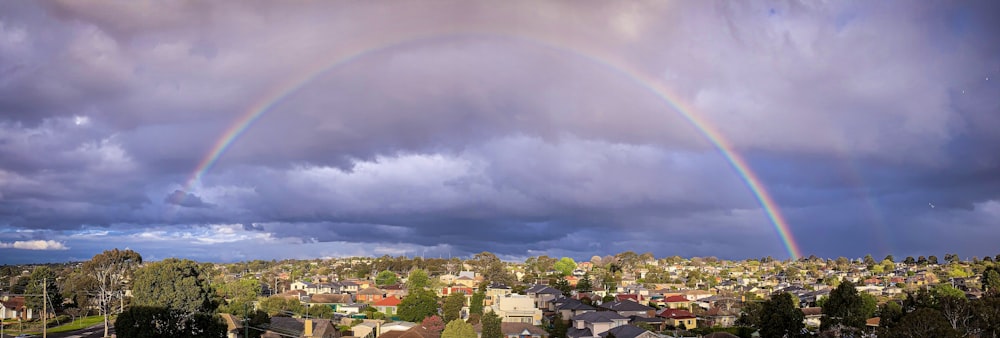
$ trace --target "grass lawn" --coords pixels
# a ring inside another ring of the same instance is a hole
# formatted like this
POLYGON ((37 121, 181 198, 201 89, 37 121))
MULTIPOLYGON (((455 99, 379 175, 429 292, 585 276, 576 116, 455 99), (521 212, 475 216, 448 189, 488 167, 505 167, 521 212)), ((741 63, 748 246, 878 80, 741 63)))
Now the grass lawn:
MULTIPOLYGON (((48 328, 46 333, 57 333, 73 331, 93 326, 98 324, 103 323, 103 316, 92 316, 80 318, 70 323, 54 327, 48 328)), ((40 335, 42 331, 38 330, 38 331, 27 331, 24 333, 35 335, 40 335)), ((109 319, 113 322, 114 318, 109 319)))

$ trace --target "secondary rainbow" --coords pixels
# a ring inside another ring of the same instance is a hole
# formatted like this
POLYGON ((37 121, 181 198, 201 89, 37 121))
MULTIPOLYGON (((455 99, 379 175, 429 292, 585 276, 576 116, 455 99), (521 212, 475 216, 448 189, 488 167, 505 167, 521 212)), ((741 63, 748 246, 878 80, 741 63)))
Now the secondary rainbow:
POLYGON ((412 35, 340 49, 344 51, 326 59, 332 61, 306 67, 306 72, 289 78, 258 98, 221 136, 191 174, 184 186, 185 191, 190 191, 203 177, 234 142, 265 113, 301 88, 327 72, 365 56, 408 44, 447 37, 464 37, 483 36, 496 39, 511 39, 570 54, 614 71, 646 89, 679 113, 714 145, 746 184, 764 210, 791 258, 795 261, 802 256, 800 248, 778 206, 760 179, 751 169, 748 163, 734 149, 733 145, 705 119, 695 114, 692 105, 685 103, 675 94, 654 78, 613 57, 576 47, 526 36, 462 31, 412 35))

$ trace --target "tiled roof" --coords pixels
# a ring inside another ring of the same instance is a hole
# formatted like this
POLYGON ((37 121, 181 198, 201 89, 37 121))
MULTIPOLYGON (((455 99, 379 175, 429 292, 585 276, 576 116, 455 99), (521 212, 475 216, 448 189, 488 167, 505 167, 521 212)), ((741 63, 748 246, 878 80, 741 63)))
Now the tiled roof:
POLYGON ((385 298, 374 303, 373 305, 376 306, 397 306, 399 305, 401 301, 400 299, 395 297, 396 296, 391 296, 386 298, 385 298))
POLYGON ((591 312, 580 314, 571 318, 572 321, 580 320, 591 323, 606 322, 612 322, 619 319, 627 319, 626 317, 622 316, 615 312, 607 311, 600 311, 598 312, 591 312))
POLYGON ((615 311, 645 311, 654 310, 654 308, 640 304, 634 301, 628 300, 619 300, 615 301, 606 303, 600 305, 601 307, 615 311))

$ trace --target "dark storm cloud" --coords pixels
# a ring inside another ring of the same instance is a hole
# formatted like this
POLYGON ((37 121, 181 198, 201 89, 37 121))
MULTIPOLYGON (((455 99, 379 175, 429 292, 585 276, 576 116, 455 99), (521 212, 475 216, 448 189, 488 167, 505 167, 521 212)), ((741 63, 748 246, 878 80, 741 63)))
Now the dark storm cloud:
POLYGON ((164 203, 172 204, 184 207, 195 208, 206 208, 214 206, 209 203, 205 203, 201 198, 196 195, 179 190, 175 190, 164 198, 164 203))
POLYGON ((785 249, 745 181, 673 104, 721 132, 774 195, 803 251, 826 256, 953 251, 977 255, 995 242, 1000 178, 1000 12, 994 2, 928 3, 903 7, 874 3, 665 2, 580 4, 568 2, 493 3, 479 2, 346 3, 198 2, 146 3, 55 1, 0 4, 0 242, 68 249, 17 255, 22 261, 88 258, 109 242, 130 244, 151 257, 166 257, 182 246, 190 257, 209 260, 378 254, 464 255, 490 249, 510 258, 545 253, 583 258, 625 250, 651 251, 659 255, 787 256, 785 249), (247 113, 268 107, 202 176, 194 172, 221 139, 247 113), (666 102, 643 81, 648 76, 663 84, 673 102, 666 102), (976 238, 946 229, 957 223, 976 238), (358 56, 323 72, 325 65, 358 56), (643 73, 637 80, 622 69, 643 73))

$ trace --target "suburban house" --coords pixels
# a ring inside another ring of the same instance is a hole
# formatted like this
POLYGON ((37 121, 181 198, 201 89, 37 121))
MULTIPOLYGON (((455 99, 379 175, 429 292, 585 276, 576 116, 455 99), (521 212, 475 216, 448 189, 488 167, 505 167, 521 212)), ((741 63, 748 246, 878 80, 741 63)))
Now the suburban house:
POLYGON ((369 304, 361 303, 353 303, 351 304, 346 304, 339 306, 339 312, 346 314, 355 314, 363 312, 365 308, 367 308, 369 304))
POLYGON ((243 325, 242 319, 237 318, 231 314, 225 313, 219 313, 220 316, 227 325, 227 331, 226 338, 240 338, 245 335, 245 329, 243 325))
POLYGON ((397 306, 401 303, 400 299, 393 296, 388 297, 380 300, 373 303, 373 305, 378 311, 387 315, 388 316, 395 316, 397 313, 397 306))
POLYGON ((350 294, 314 294, 309 297, 308 306, 316 306, 323 305, 331 307, 335 312, 339 311, 341 306, 353 303, 354 302, 350 294))
POLYGON ((542 309, 549 308, 549 303, 555 299, 563 297, 562 292, 560 290, 544 285, 534 285, 525 291, 526 295, 535 301, 535 307, 542 309))
POLYGON ((297 281, 290 284, 291 290, 301 290, 306 292, 306 294, 329 293, 340 293, 341 291, 340 285, 335 283, 314 283, 297 281))
POLYGON ((647 317, 648 318, 655 317, 655 308, 640 304, 634 301, 628 300, 621 301, 614 301, 602 304, 598 307, 616 312, 621 315, 626 317, 633 316, 647 317))
POLYGON ((32 309, 28 309, 25 305, 25 298, 21 295, 16 297, 5 297, 6 299, 0 301, 0 319, 10 319, 19 318, 23 320, 29 320, 35 318, 32 309))
POLYGON ((664 318, 667 324, 678 328, 682 327, 686 329, 695 328, 697 327, 697 318, 689 311, 682 309, 673 309, 670 308, 661 310, 658 314, 658 316, 664 318))
POLYGON ((582 301, 571 298, 560 298, 550 302, 550 310, 558 313, 560 318, 564 320, 568 320, 571 318, 584 313, 598 311, 598 308, 584 303, 582 301))
POLYGON ((665 298, 663 302, 666 307, 670 309, 679 309, 690 310, 692 302, 685 297, 679 295, 670 296, 665 298))
POLYGON ((404 285, 400 284, 393 285, 389 285, 382 287, 386 297, 390 296, 394 296, 400 299, 405 298, 408 294, 408 289, 404 285))
POLYGON ((260 336, 263 338, 284 338, 289 336, 298 337, 333 338, 338 337, 338 332, 333 324, 328 320, 318 320, 284 317, 272 317, 269 328, 265 333, 260 336))
POLYGON ((456 292, 460 292, 466 294, 464 295, 470 296, 474 293, 474 289, 469 287, 459 286, 449 286, 442 288, 439 292, 439 296, 444 297, 456 292))
POLYGON ((460 285, 471 288, 476 287, 477 284, 475 279, 471 277, 465 276, 460 276, 454 280, 454 284, 460 285))
POLYGON ((733 327, 739 315, 739 310, 728 309, 717 307, 712 307, 701 315, 699 319, 703 321, 707 327, 733 327))
MULTIPOLYGON (((501 325, 501 332, 505 338, 546 338, 550 335, 546 331, 534 325, 527 323, 521 323, 503 322, 501 325)), ((476 332, 478 337, 482 337, 482 324, 480 323, 474 326, 476 332)))
POLYGON ((571 318, 571 327, 567 329, 566 337, 571 338, 598 337, 609 330, 620 326, 627 325, 629 318, 620 315, 614 312, 608 311, 598 311, 585 313, 571 318))
POLYGON ((488 286, 485 293, 484 304, 485 306, 489 306, 493 304, 497 298, 512 294, 511 288, 502 283, 493 283, 488 286))
POLYGON ((357 293, 359 290, 359 284, 353 281, 343 281, 341 282, 340 282, 342 290, 342 292, 351 293, 357 293))
POLYGON ((623 325, 611 329, 600 335, 603 337, 607 337, 612 334, 615 338, 660 338, 661 336, 657 334, 633 325, 623 325))
POLYGON ((542 319, 543 313, 541 309, 535 307, 533 299, 527 296, 514 294, 511 294, 495 299, 495 303, 488 308, 502 318, 502 322, 511 322, 526 323, 534 325, 540 325, 542 319))
POLYGON ((821 323, 822 313, 822 308, 818 307, 808 307, 806 308, 802 308, 801 310, 804 316, 803 323, 808 327, 819 327, 821 323))
POLYGON ((384 338, 440 338, 440 333, 436 333, 429 330, 419 325, 416 325, 404 331, 384 331, 377 337, 384 338))
POLYGON ((356 301, 361 302, 372 303, 383 299, 385 294, 383 290, 374 287, 370 287, 359 291, 356 297, 356 301))

